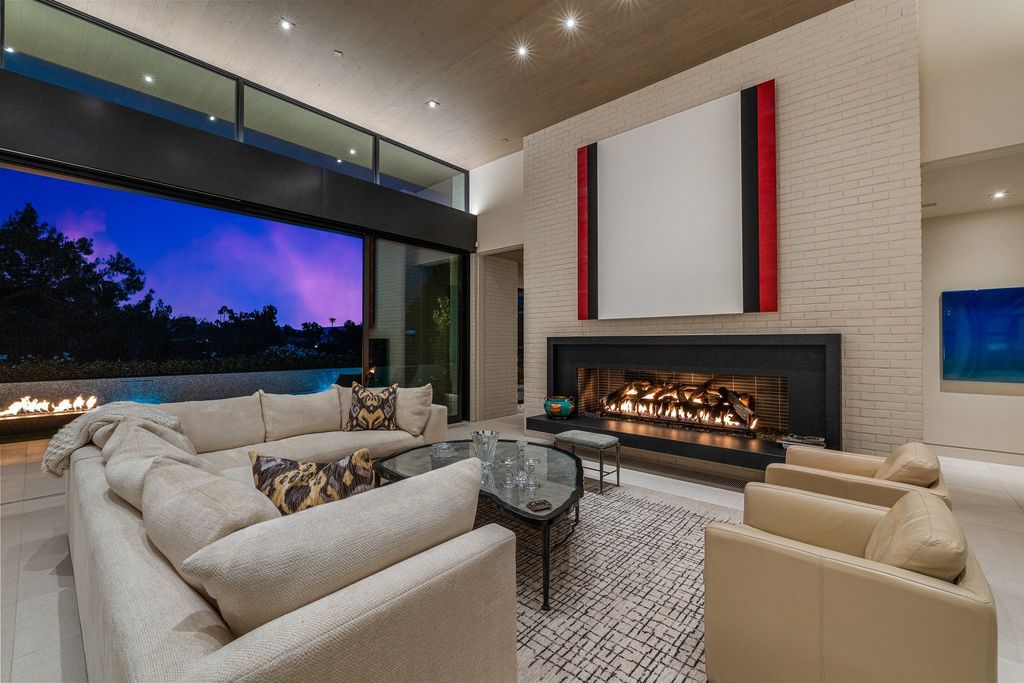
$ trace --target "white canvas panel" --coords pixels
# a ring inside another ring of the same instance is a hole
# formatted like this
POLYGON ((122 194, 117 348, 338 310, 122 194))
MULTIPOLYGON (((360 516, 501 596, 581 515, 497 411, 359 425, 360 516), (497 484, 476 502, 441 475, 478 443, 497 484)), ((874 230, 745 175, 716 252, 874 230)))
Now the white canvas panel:
POLYGON ((598 318, 603 319, 734 313, 743 312, 742 267, 742 205, 740 95, 735 93, 598 143, 598 318))

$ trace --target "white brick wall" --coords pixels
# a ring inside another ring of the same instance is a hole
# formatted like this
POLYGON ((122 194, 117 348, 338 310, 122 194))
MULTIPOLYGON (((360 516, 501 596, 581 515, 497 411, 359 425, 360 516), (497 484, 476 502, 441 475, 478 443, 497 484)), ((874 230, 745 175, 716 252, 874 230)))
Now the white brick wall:
POLYGON ((526 415, 540 414, 546 389, 546 338, 552 336, 627 334, 763 333, 837 332, 843 335, 843 440, 847 450, 887 454, 893 445, 922 437, 920 146, 916 1, 856 0, 844 6, 524 138, 524 192, 526 323, 526 415), (776 79, 778 130, 779 313, 664 318, 629 321, 577 321, 575 149, 772 78, 776 79))

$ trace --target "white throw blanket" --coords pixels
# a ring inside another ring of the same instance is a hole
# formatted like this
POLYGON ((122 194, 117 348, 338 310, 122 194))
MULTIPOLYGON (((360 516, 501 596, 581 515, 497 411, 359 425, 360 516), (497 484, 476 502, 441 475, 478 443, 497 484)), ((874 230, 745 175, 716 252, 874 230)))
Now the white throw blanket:
POLYGON ((60 429, 50 440, 43 459, 42 470, 53 477, 62 477, 68 466, 71 453, 92 440, 101 448, 119 423, 131 417, 149 421, 179 433, 183 433, 181 422, 179 418, 151 405, 122 401, 103 405, 77 418, 60 429))

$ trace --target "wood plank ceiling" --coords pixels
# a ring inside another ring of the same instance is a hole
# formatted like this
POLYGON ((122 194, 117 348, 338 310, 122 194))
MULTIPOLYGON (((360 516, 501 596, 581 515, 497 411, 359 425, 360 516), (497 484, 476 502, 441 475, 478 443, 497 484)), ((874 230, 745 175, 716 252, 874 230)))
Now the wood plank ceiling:
POLYGON ((845 0, 426 0, 64 0, 68 5, 468 169, 521 149, 524 136, 841 5, 845 0), (577 30, 567 32, 561 22, 570 12, 578 18, 577 30), (517 59, 516 45, 528 45, 527 59, 517 59), (295 23, 289 32, 279 26, 281 17, 295 23), (425 105, 432 98, 442 105, 435 110, 425 105))

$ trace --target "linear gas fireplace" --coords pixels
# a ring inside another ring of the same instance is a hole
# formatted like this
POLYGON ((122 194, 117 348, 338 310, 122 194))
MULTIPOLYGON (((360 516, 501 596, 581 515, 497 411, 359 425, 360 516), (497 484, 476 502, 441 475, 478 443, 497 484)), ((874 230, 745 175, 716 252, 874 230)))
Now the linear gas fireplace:
POLYGON ((550 395, 570 395, 576 397, 576 414, 568 420, 556 421, 541 415, 527 418, 527 428, 552 433, 573 428, 617 435, 624 446, 758 469, 784 459, 783 441, 798 437, 834 448, 840 447, 840 335, 716 335, 712 336, 665 336, 552 338, 548 340, 548 390, 550 395))
POLYGON ((734 375, 714 375, 709 373, 607 368, 578 368, 577 373, 577 404, 579 414, 590 417, 609 418, 701 431, 770 438, 784 437, 788 432, 787 382, 786 377, 734 375))

